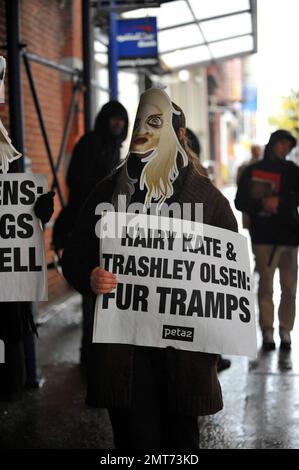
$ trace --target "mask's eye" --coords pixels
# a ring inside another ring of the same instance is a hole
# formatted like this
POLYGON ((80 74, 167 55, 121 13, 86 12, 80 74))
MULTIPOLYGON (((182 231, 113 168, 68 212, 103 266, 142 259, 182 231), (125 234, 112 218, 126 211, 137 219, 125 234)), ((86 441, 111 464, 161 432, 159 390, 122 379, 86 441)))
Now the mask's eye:
POLYGON ((159 115, 152 115, 147 119, 147 123, 151 126, 155 128, 161 128, 163 124, 163 121, 161 116, 159 115))

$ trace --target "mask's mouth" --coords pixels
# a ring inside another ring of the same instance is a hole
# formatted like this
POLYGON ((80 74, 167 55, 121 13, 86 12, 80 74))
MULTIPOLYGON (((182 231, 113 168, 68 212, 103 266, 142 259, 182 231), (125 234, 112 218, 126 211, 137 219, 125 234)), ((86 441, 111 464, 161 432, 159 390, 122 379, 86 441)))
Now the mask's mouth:
POLYGON ((146 143, 147 141, 148 143, 148 139, 145 137, 137 137, 133 140, 133 144, 136 145, 142 145, 146 143))

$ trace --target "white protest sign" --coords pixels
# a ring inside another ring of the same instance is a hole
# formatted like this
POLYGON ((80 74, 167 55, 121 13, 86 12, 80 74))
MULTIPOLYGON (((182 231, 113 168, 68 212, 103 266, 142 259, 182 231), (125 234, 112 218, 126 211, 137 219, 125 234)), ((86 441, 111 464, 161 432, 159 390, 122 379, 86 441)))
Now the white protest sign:
POLYGON ((47 176, 22 173, 14 174, 0 174, 0 301, 34 301, 47 300, 47 271, 43 235, 41 225, 34 213, 34 205, 38 196, 47 191, 47 176))
POLYGON ((93 342, 120 343, 144 346, 166 347, 211 353, 256 356, 257 349, 254 304, 254 298, 251 288, 251 280, 247 241, 245 237, 234 232, 198 223, 156 216, 138 215, 128 222, 128 215, 109 212, 100 221, 102 231, 100 265, 107 270, 116 273, 118 282, 117 287, 111 293, 97 296, 93 342), (117 227, 113 239, 110 230, 112 226, 117 227))

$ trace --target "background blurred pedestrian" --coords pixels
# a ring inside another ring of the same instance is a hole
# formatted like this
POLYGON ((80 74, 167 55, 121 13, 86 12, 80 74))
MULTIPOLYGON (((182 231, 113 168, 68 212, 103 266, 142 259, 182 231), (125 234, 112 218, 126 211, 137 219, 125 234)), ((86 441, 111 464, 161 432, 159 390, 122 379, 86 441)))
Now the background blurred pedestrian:
POLYGON ((299 167, 293 162, 286 160, 287 155, 296 145, 296 140, 287 130, 279 130, 271 134, 269 141, 264 150, 264 156, 262 160, 248 166, 244 171, 240 178, 234 206, 239 210, 248 213, 250 218, 250 233, 257 271, 259 275, 258 300, 259 306, 259 321, 263 336, 263 349, 267 351, 275 349, 275 344, 273 336, 274 309, 273 298, 273 282, 275 271, 279 269, 281 292, 281 298, 278 312, 279 322, 280 346, 282 350, 291 350, 291 338, 290 333, 293 328, 295 317, 295 307, 297 280, 297 261, 299 238, 299 220, 298 215, 299 193, 299 167))

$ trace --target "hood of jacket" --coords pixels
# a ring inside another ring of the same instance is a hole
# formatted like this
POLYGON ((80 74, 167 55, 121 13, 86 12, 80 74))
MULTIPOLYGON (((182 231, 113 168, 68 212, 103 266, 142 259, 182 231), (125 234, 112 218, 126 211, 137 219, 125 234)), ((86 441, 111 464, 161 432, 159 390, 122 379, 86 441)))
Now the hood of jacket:
POLYGON ((291 144, 291 149, 295 147, 297 143, 297 141, 295 137, 288 131, 283 129, 279 129, 271 134, 269 141, 266 145, 265 147, 263 159, 268 160, 275 160, 276 158, 273 152, 273 148, 274 146, 277 142, 286 140, 290 142, 291 144))

